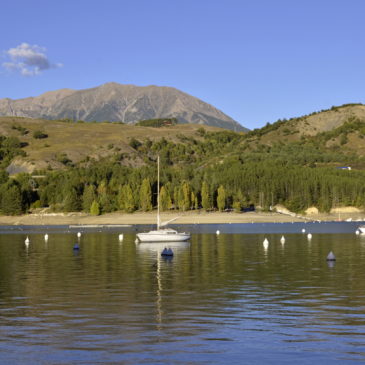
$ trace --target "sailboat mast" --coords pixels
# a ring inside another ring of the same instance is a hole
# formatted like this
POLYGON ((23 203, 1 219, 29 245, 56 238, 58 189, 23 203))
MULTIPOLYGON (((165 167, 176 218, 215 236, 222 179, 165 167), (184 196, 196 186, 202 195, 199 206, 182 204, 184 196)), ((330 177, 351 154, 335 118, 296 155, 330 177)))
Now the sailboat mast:
POLYGON ((160 189, 160 158, 158 154, 157 163, 157 167, 158 171, 157 178, 157 230, 159 230, 160 226, 160 201, 159 197, 160 189))

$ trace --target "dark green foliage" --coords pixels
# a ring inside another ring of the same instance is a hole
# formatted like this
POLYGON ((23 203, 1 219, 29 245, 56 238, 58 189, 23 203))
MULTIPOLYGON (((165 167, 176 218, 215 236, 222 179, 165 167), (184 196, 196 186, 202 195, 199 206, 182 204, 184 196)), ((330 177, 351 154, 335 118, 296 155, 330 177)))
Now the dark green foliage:
POLYGON ((48 135, 42 131, 38 130, 36 130, 35 132, 34 130, 33 137, 33 138, 38 139, 43 139, 48 137, 48 135))
POLYGON ((12 125, 12 127, 11 128, 20 132, 21 135, 25 135, 29 133, 29 132, 30 131, 25 128, 19 125, 12 125))
POLYGON ((143 120, 136 123, 137 126, 151 127, 155 127, 156 128, 169 126, 176 125, 178 122, 176 118, 158 118, 160 119, 155 119, 143 120))
POLYGON ((90 209, 92 204, 96 199, 96 195, 95 186, 93 185, 87 185, 84 190, 82 198, 82 207, 85 212, 90 212, 90 209))
POLYGON ((0 167, 4 167, 8 166, 12 159, 16 156, 25 156, 26 154, 21 148, 23 147, 21 142, 20 142, 18 138, 14 137, 8 137, 0 136, 0 167))
POLYGON ((9 215, 19 215, 24 211, 22 203, 22 192, 20 187, 18 183, 12 181, 1 186, 0 193, 0 207, 2 214, 9 215))
POLYGON ((72 165, 72 160, 68 158, 67 154, 66 153, 62 153, 58 155, 57 154, 56 159, 57 161, 67 166, 72 166, 73 164, 72 165))
POLYGON ((143 144, 140 141, 134 138, 132 138, 129 143, 129 144, 133 149, 138 150, 138 148, 143 144))
POLYGON ((65 197, 63 202, 64 210, 68 212, 73 212, 82 210, 81 209, 81 203, 80 198, 77 193, 76 189, 72 188, 65 192, 65 197))
MULTIPOLYGON (((1 197, 14 184, 9 200, 1 199, 2 214, 18 214, 24 211, 38 199, 41 206, 60 211, 90 211, 94 201, 98 203, 99 214, 119 210, 132 212, 136 209, 146 211, 157 205, 157 183, 156 164, 157 154, 161 157, 160 205, 162 210, 173 208, 182 210, 197 209, 201 207, 205 210, 233 208, 239 212, 252 205, 259 205, 266 210, 272 205, 281 203, 294 211, 302 211, 315 204, 321 211, 327 211, 336 206, 349 205, 365 208, 365 172, 355 168, 365 166, 365 158, 345 150, 347 143, 340 147, 340 142, 351 133, 360 136, 364 131, 364 121, 351 118, 340 128, 312 137, 304 137, 295 142, 263 143, 257 138, 252 141, 247 136, 228 131, 216 132, 201 132, 197 139, 178 134, 176 142, 162 138, 158 140, 130 140, 131 144, 136 151, 122 157, 128 161, 135 152, 146 165, 137 167, 122 166, 120 158, 109 157, 98 161, 90 159, 82 166, 73 166, 66 154, 59 155, 59 159, 67 168, 61 171, 43 171, 47 178, 38 180, 33 187, 29 175, 19 175, 16 182, 10 184, 4 168, 11 158, 22 152, 20 141, 16 138, 0 137, 0 155, 3 160, 0 176, 1 197), (353 166, 352 171, 337 170, 335 166, 353 166), (14 197, 20 189, 20 204, 14 197)), ((262 128, 268 130, 278 127, 274 124, 262 128)), ((281 126, 284 120, 276 123, 281 126)))

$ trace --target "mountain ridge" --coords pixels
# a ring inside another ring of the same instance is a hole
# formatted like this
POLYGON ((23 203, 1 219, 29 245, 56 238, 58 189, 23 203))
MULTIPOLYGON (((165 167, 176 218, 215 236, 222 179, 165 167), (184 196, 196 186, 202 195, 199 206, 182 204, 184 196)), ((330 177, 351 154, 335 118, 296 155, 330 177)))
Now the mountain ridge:
POLYGON ((31 97, 20 99, 0 99, 0 116, 17 116, 48 119, 65 119, 91 121, 120 121, 131 125, 141 120, 159 118, 175 118, 181 123, 208 125, 238 131, 249 131, 223 112, 211 105, 197 98, 172 87, 151 85, 147 86, 137 86, 129 84, 120 84, 113 82, 109 82, 96 87, 78 90, 70 89, 61 89, 47 92, 35 97, 31 97))

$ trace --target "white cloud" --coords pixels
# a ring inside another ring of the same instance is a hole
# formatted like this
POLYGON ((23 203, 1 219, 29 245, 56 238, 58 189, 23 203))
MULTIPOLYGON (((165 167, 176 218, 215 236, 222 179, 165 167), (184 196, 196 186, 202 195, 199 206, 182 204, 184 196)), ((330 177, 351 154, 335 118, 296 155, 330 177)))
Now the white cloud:
POLYGON ((2 63, 2 66, 6 69, 10 71, 16 71, 20 73, 25 76, 34 76, 39 74, 43 71, 53 68, 58 68, 63 66, 61 63, 51 64, 46 54, 46 48, 35 45, 31 45, 27 43, 23 43, 14 48, 11 48, 5 52, 6 57, 9 58, 7 62, 2 63))

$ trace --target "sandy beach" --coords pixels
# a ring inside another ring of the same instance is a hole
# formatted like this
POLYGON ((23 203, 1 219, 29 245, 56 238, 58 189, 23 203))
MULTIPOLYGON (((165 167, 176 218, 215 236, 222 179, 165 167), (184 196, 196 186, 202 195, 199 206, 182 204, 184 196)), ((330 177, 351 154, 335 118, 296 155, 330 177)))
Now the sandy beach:
MULTIPOLYGON (((313 221, 317 220, 324 221, 334 221, 350 219, 355 220, 365 219, 365 214, 355 213, 340 214, 320 214, 304 216, 297 215, 293 216, 272 212, 248 212, 244 213, 192 211, 193 212, 170 212, 161 214, 161 222, 173 220, 171 223, 178 224, 191 224, 248 223, 273 223, 292 222, 313 221)), ((94 216, 83 213, 36 213, 19 216, 0 216, 0 225, 81 225, 143 224, 156 224, 156 212, 137 212, 130 214, 116 212, 99 216, 94 216)))

